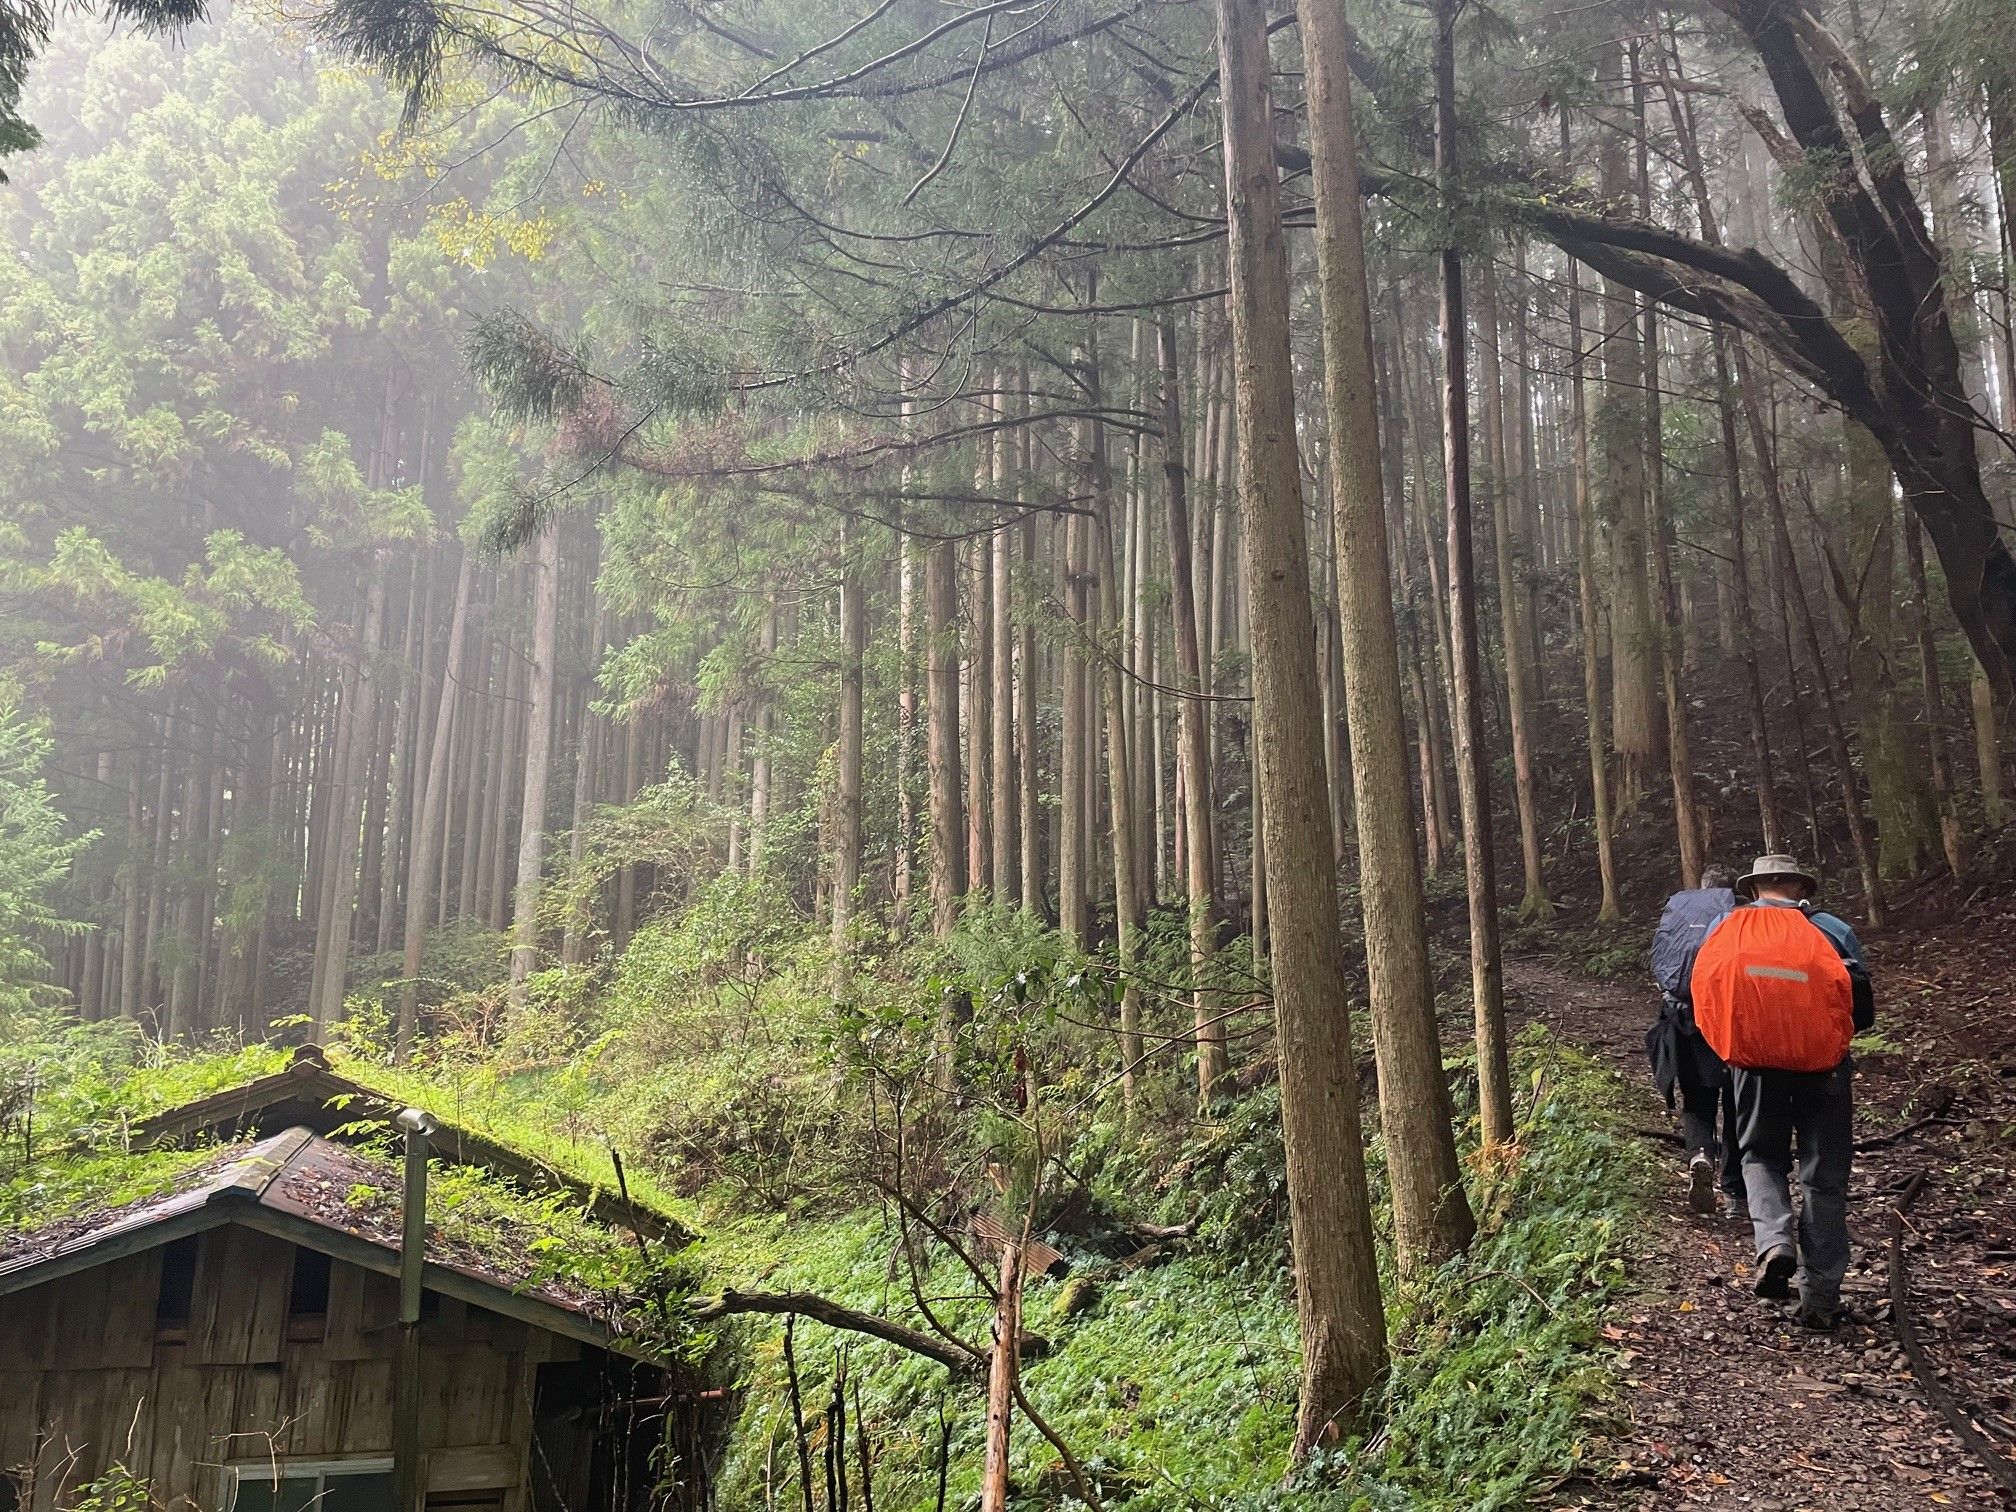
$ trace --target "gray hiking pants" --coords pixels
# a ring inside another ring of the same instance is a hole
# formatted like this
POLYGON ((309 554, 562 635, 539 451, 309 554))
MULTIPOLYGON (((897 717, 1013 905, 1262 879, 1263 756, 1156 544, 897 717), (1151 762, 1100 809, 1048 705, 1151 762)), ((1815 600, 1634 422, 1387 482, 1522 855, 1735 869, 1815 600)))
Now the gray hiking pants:
POLYGON ((1837 1298, 1850 1253, 1846 1206, 1853 1154, 1852 1061, 1846 1059, 1832 1071, 1811 1073, 1732 1068, 1742 1165, 1758 1257, 1773 1247, 1795 1243, 1794 1220, 1789 1182, 1795 1138, 1803 1204, 1797 1220, 1796 1244, 1805 1275, 1803 1288, 1808 1297, 1837 1298))

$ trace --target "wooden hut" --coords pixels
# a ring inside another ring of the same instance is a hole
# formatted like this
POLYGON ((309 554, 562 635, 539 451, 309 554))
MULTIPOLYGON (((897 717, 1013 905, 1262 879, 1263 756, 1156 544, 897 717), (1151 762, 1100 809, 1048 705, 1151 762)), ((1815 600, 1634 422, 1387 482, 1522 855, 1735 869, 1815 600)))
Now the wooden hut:
MULTIPOLYGON (((304 1127, 217 1151, 165 1193, 0 1241, 0 1512, 59 1507, 114 1466, 146 1484, 154 1506, 220 1512, 396 1512, 392 1460, 400 1354, 401 1206, 396 1168, 304 1127)), ((420 1282, 417 1377, 408 1376, 420 1451, 419 1484, 428 1512, 628 1512, 665 1504, 664 1417, 675 1383, 601 1296, 541 1274, 533 1232, 489 1226, 487 1243, 429 1230, 420 1282)))

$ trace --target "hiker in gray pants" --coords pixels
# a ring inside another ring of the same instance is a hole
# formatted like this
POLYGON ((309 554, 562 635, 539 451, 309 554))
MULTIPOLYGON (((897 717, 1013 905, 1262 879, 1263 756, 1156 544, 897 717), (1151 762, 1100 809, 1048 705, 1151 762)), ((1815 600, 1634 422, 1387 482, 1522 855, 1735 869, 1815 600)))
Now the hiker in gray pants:
POLYGON ((1763 1296, 1788 1296, 1795 1234, 1789 1179, 1796 1135, 1802 1207, 1797 1219, 1797 1256, 1804 1268, 1801 1321, 1813 1327, 1831 1327, 1850 1255, 1846 1210, 1853 1151, 1853 1057, 1826 1072, 1800 1072, 1732 1068, 1737 1124, 1748 1203, 1760 1266, 1758 1293, 1763 1296))
MULTIPOLYGON (((1755 1290, 1762 1297, 1788 1297, 1792 1273, 1803 1263, 1799 1322, 1814 1329, 1832 1329, 1839 1311, 1839 1294, 1850 1256, 1846 1209, 1853 1154, 1853 1060, 1846 1056, 1832 1070, 1803 1072, 1732 1067, 1738 1138, 1759 1267, 1755 1290), (1802 1204, 1795 1231, 1789 1180, 1796 1137, 1802 1204)), ((1737 880, 1735 892, 1753 906, 1799 908, 1832 944, 1848 969, 1853 995, 1853 1027, 1859 1032, 1874 1025, 1873 987, 1859 941, 1844 920, 1810 906, 1818 879, 1788 856, 1760 857, 1751 873, 1737 880)))

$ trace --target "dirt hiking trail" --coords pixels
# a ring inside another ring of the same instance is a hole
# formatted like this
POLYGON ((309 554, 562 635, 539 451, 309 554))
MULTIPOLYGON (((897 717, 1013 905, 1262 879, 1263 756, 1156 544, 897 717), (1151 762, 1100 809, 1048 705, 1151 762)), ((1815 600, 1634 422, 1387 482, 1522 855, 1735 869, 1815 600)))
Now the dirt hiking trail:
POLYGON ((1506 960, 1513 1010, 1608 1058, 1642 1099, 1640 1127, 1657 1146, 1663 1181, 1633 1290, 1614 1312, 1606 1334, 1619 1345, 1625 1383, 1613 1437, 1591 1447, 1589 1476, 1560 1486, 1541 1507, 1624 1509, 1707 1508, 1746 1512, 1893 1512, 1911 1508, 2013 1508, 2016 1504, 1927 1401, 1892 1323, 1889 1287, 1889 1217, 1898 1195, 1917 1182, 1904 1233, 1909 1317, 1933 1369, 1991 1448, 2006 1459, 2016 1452, 2016 1150, 2016 1041, 2008 989, 1976 994, 1964 960, 1931 964, 1876 945, 1871 952, 1878 993, 1878 1027, 1897 1048, 1862 1056, 1856 1090, 1858 1151, 1849 1202, 1854 1253, 1842 1297, 1850 1316, 1831 1337, 1798 1328, 1786 1306, 1753 1297, 1750 1226, 1688 1210, 1680 1147, 1657 1136, 1676 1127, 1649 1079, 1642 1038, 1657 1005, 1648 981, 1599 982, 1545 956, 1506 960))

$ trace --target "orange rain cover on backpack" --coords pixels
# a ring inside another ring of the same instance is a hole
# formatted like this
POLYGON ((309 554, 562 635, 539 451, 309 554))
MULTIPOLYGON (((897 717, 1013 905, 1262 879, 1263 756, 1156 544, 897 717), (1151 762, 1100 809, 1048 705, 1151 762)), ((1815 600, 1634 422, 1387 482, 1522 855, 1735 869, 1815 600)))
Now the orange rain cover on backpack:
POLYGON ((1703 1038, 1726 1063, 1745 1068, 1812 1072, 1830 1070, 1843 1060, 1853 1035, 1853 1000, 1849 971, 1827 936, 1796 907, 1740 906, 1709 933, 1698 954, 1690 981, 1695 1020, 1703 1038))

